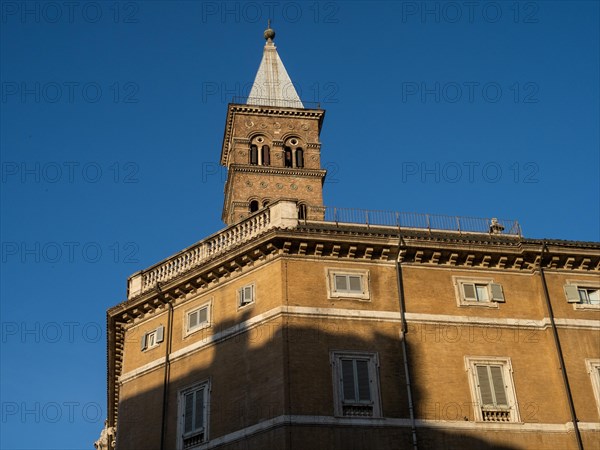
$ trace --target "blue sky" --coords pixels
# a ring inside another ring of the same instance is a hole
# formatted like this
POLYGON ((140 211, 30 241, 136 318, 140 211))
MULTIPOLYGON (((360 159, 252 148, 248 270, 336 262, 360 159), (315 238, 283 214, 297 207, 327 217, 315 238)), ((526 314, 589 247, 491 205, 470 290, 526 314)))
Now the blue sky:
POLYGON ((1 2, 1 224, 2 260, 1 449, 91 449, 106 415, 105 310, 126 298, 126 277, 223 228, 221 213, 225 173, 218 165, 227 103, 233 95, 246 96, 261 59, 266 19, 271 16, 279 53, 303 100, 320 102, 327 111, 322 134, 322 162, 329 171, 324 190, 325 204, 330 206, 518 219, 527 237, 599 241, 599 2, 482 2, 469 7, 469 2, 97 2, 1 2))

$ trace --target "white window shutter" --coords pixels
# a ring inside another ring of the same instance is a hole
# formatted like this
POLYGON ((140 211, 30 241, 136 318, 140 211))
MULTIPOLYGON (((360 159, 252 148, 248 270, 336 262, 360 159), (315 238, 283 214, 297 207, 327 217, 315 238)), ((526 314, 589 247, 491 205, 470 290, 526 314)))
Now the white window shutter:
POLYGON ((198 311, 195 311, 188 314, 188 329, 192 329, 196 327, 198 324, 198 311))
POLYGON ((503 407, 507 407, 508 405, 506 393, 505 386, 502 373, 503 369, 499 366, 490 366, 490 369, 495 399, 495 406, 503 407))
POLYGON ((342 378, 343 398, 346 401, 356 401, 355 385, 354 374, 354 360, 341 359, 342 378))
POLYGON ((568 302, 571 303, 579 303, 580 299, 578 290, 577 286, 573 285, 565 285, 564 287, 564 291, 568 302))
POLYGON ((488 366, 482 365, 477 365, 476 367, 480 393, 482 405, 492 405, 493 403, 492 388, 491 390, 490 379, 488 373, 488 366))
POLYGON ((205 307, 204 307, 197 312, 198 316, 198 323, 200 324, 204 323, 208 321, 208 306, 207 306, 205 307))
POLYGON ((347 277, 343 275, 336 275, 334 276, 335 284, 335 290, 338 291, 345 291, 348 289, 347 282, 347 277))
POLYGON ((147 337, 148 337, 147 333, 146 333, 142 335, 141 342, 141 350, 144 351, 147 347, 147 337))
POLYGON ((499 284, 494 283, 490 283, 490 285, 492 301, 499 302, 505 302, 504 294, 503 293, 502 286, 499 284))
POLYGON ((157 344, 163 342, 164 338, 164 325, 163 327, 162 325, 158 327, 156 331, 156 342, 157 344))
POLYGON ((194 393, 190 392, 184 396, 184 433, 188 433, 193 431, 193 424, 194 402, 194 393))
POLYGON ((371 401, 370 386, 370 382, 368 362, 369 361, 357 360, 356 363, 357 381, 359 398, 357 400, 364 401, 371 401))
POLYGON ((477 298, 475 290, 475 285, 472 283, 463 283, 462 286, 464 297, 465 300, 470 301, 475 301, 478 299, 477 298))
POLYGON ((200 389, 195 392, 194 424, 194 430, 198 430, 204 427, 204 389, 200 389))
POLYGON ((352 275, 350 276, 349 277, 349 290, 355 292, 361 292, 362 294, 362 286, 361 279, 362 277, 358 275, 356 276, 352 275))

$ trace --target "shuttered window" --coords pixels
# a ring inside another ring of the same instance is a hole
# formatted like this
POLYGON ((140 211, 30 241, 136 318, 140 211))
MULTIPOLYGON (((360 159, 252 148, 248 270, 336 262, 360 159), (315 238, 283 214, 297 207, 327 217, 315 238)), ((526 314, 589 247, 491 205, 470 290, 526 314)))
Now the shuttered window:
POLYGON ((164 339, 164 326, 160 325, 158 328, 148 332, 143 335, 141 341, 141 349, 142 351, 150 349, 155 347, 159 345, 164 339))
POLYGON ((586 359, 585 362, 590 379, 599 415, 600 413, 600 359, 586 359))
POLYGON ((336 415, 350 417, 380 417, 379 394, 379 389, 377 373, 377 355, 372 353, 348 352, 333 352, 332 359, 334 374, 334 387, 335 409, 336 415))
POLYGON ((363 293, 362 284, 362 275, 355 275, 337 274, 334 276, 335 284, 335 292, 359 293, 363 293))
POLYGON ((365 270, 361 271, 356 269, 348 270, 331 268, 327 270, 327 277, 328 297, 333 298, 370 300, 369 271, 365 270))
POLYGON ((238 294, 239 306, 244 306, 246 305, 254 302, 254 285, 252 284, 253 285, 248 285, 243 287, 238 290, 238 294))
POLYGON ((186 330, 188 333, 207 326, 209 323, 209 305, 205 305, 201 307, 188 312, 187 313, 186 330))
POLYGON ((180 393, 180 426, 179 431, 181 442, 180 448, 185 449, 191 448, 207 440, 206 423, 208 411, 208 382, 189 388, 180 393))
POLYGON ((470 375, 470 384, 472 391, 475 419, 477 421, 503 423, 520 421, 520 416, 518 411, 510 358, 492 357, 479 358, 475 357, 466 357, 470 375))
POLYGON ((483 283, 471 282, 461 282, 462 294, 462 299, 467 302, 504 302, 504 296, 501 284, 487 282, 483 283))
POLYGON ((184 422, 184 432, 185 434, 196 431, 203 428, 204 424, 204 387, 185 394, 184 399, 185 403, 184 422))
POLYGON ((565 294, 568 302, 571 303, 578 304, 582 307, 589 306, 595 307, 600 306, 600 288, 575 284, 566 284, 564 287, 565 294))
POLYGON ((342 381, 344 397, 342 401, 351 403, 370 402, 371 400, 368 360, 346 359, 341 359, 342 369, 342 381))
POLYGON ((507 398, 504 379, 502 374, 503 370, 502 366, 490 365, 477 365, 477 375, 482 405, 485 407, 489 406, 497 408, 508 408, 507 398))

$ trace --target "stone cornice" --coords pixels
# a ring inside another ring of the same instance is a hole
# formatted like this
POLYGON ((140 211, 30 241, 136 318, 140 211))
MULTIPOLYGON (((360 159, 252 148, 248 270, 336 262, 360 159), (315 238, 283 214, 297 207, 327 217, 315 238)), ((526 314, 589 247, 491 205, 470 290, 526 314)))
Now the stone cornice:
MULTIPOLYGON (((568 247, 541 255, 541 246, 531 245, 521 238, 478 234, 463 235, 440 232, 405 231, 400 234, 391 227, 319 227, 309 224, 289 229, 269 228, 251 240, 233 247, 185 273, 161 284, 161 290, 168 301, 193 290, 205 287, 271 254, 369 260, 399 260, 404 263, 471 268, 493 268, 511 270, 557 269, 581 272, 600 272, 600 244, 593 248, 568 247)), ((156 298, 156 291, 150 290, 108 310, 110 316, 121 316, 121 321, 128 321, 160 308, 163 303, 156 298)))
POLYGON ((321 178, 325 178, 327 171, 324 169, 291 168, 269 166, 247 165, 242 165, 234 164, 229 167, 230 171, 271 175, 278 175, 302 177, 321 178))

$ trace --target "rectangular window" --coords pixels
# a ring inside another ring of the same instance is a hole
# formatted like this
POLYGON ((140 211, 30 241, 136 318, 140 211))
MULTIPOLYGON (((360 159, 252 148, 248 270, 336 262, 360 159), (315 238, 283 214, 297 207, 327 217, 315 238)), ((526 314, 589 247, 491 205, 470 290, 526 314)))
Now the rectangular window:
POLYGON ((379 386, 377 372, 378 366, 377 355, 373 353, 341 352, 333 352, 331 356, 333 371, 335 410, 336 415, 350 417, 380 417, 379 386))
POLYGON ((471 375, 470 380, 475 406, 475 416, 477 421, 494 422, 515 422, 519 421, 510 361, 508 358, 467 358, 467 368, 471 375))
POLYGON ((600 359, 585 359, 586 367, 591 380, 592 388, 596 402, 597 408, 600 416, 600 359))
POLYGON ((572 282, 568 282, 564 287, 565 295, 568 302, 574 304, 575 309, 596 309, 600 308, 600 285, 594 285, 598 283, 588 282, 583 282, 576 281, 572 282))
POLYGON ((245 306, 254 302, 255 293, 255 288, 254 284, 250 284, 239 289, 238 292, 238 304, 240 307, 245 306))
POLYGON ((586 288, 578 288, 579 297, 582 303, 593 305, 600 305, 600 289, 586 288))
POLYGON ((179 450, 187 450, 207 441, 208 435, 207 431, 208 419, 208 407, 209 385, 208 381, 181 391, 179 397, 179 434, 180 438, 178 444, 179 450))
POLYGON ((357 275, 337 274, 333 277, 335 278, 335 291, 341 293, 363 293, 362 284, 362 275, 357 275))
POLYGON ((475 305, 491 307, 498 307, 497 303, 505 302, 503 290, 501 285, 493 282, 493 280, 489 279, 454 278, 457 297, 457 302, 459 306, 470 306, 475 305))
POLYGON ((369 277, 368 271, 364 271, 335 269, 328 269, 328 298, 352 298, 369 300, 369 277))
POLYGON ((158 346, 164 339, 164 326, 161 325, 157 328, 146 333, 142 336, 141 343, 141 350, 143 351, 151 349, 158 346))
POLYGON ((210 326, 210 304, 206 304, 198 308, 191 310, 186 313, 186 334, 188 334, 198 330, 210 326))

